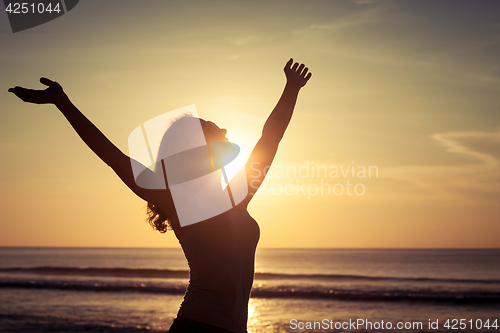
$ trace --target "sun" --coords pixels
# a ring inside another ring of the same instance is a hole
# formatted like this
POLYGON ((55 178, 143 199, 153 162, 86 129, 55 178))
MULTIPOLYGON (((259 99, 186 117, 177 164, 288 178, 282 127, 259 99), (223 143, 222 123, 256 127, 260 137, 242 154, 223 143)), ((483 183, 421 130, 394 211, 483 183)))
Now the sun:
MULTIPOLYGON (((249 141, 242 135, 232 134, 234 135, 228 135, 228 138, 231 143, 240 146, 240 151, 237 157, 232 161, 228 164, 224 166, 224 171, 226 174, 229 182, 243 167, 244 167, 250 155, 250 150, 246 144, 249 141)), ((224 189, 227 185, 222 177, 221 182, 222 186, 224 189)))

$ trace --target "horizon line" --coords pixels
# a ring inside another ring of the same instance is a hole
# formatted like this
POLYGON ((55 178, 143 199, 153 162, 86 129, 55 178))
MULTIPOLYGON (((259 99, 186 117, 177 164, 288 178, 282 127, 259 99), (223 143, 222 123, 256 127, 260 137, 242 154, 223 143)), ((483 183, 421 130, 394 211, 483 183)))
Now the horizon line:
MULTIPOLYGON (((293 250, 500 250, 500 247, 495 248, 489 247, 438 247, 440 248, 432 247, 377 247, 306 247, 298 247, 294 248, 290 247, 259 247, 258 249, 293 250)), ((181 246, 175 247, 123 247, 113 246, 109 247, 99 246, 52 246, 20 245, 6 246, 0 245, 0 249, 11 248, 25 248, 56 249, 60 248, 73 249, 177 249, 182 250, 181 246)))

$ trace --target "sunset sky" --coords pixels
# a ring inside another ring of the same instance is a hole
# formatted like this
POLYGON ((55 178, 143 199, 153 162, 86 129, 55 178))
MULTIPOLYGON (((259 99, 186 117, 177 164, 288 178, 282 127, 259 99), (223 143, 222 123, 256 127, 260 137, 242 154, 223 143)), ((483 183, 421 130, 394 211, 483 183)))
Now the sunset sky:
POLYGON ((289 58, 305 63, 314 75, 301 92, 295 112, 266 181, 248 208, 261 227, 260 247, 381 248, 498 248, 500 244, 500 2, 492 1, 228 1, 82 0, 72 11, 48 23, 13 34, 4 10, 0 15, 0 246, 167 247, 179 246, 172 231, 162 235, 147 226, 145 202, 133 194, 107 166, 89 150, 54 106, 26 104, 6 91, 15 85, 42 90, 39 78, 45 76, 60 83, 76 106, 127 154, 129 133, 143 122, 169 111, 195 103, 199 116, 227 129, 229 139, 239 144, 247 157, 259 137, 264 123, 279 98, 285 83, 283 67, 289 58), (328 187, 338 192, 326 194, 328 187))

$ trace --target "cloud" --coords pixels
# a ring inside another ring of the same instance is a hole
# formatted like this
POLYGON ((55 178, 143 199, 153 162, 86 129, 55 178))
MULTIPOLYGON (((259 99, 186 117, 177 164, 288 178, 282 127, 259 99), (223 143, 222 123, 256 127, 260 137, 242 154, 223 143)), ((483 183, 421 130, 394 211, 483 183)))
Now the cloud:
POLYGON ((411 183, 420 190, 425 190, 421 199, 437 202, 447 201, 455 203, 498 205, 500 196, 500 128, 495 132, 449 132, 433 134, 430 138, 434 142, 442 146, 445 152, 470 157, 460 165, 433 165, 396 167, 385 170, 384 174, 389 178, 411 183), (470 163, 470 158, 475 162, 470 163))
POLYGON ((355 3, 359 5, 363 5, 370 4, 375 2, 375 0, 354 0, 354 4, 355 3))
POLYGON ((231 60, 237 60, 241 58, 242 57, 241 54, 234 54, 226 57, 228 58, 226 59, 231 60))
POLYGON ((433 135, 432 138, 444 146, 446 151, 453 153, 471 156, 477 159, 481 165, 498 168, 499 164, 499 160, 497 156, 492 156, 493 152, 486 153, 480 152, 481 148, 485 148, 491 144, 496 145, 500 148, 500 129, 496 132, 456 132, 438 133, 433 135), (479 147, 474 150, 473 147, 469 147, 474 143, 479 143, 479 147))
POLYGON ((233 44, 239 46, 243 46, 247 45, 252 44, 260 40, 261 38, 257 36, 253 35, 249 35, 247 36, 238 37, 232 41, 233 44))
POLYGON ((376 8, 372 8, 366 10, 360 11, 353 14, 342 17, 326 23, 312 24, 304 28, 293 31, 296 33, 305 33, 317 31, 323 31, 328 30, 339 31, 344 29, 377 23, 382 22, 386 20, 384 17, 383 12, 376 8))

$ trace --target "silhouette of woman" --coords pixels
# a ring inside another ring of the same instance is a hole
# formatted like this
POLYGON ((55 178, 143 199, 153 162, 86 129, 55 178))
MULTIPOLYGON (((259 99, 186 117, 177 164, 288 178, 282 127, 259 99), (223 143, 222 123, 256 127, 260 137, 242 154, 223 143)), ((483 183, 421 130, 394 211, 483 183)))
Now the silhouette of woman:
MULTIPOLYGON (((18 87, 8 89, 23 101, 38 104, 54 104, 63 114, 77 133, 93 152, 112 168, 125 184, 137 195, 148 202, 149 221, 160 233, 172 228, 180 243, 190 266, 190 281, 177 317, 170 328, 170 333, 183 332, 247 332, 248 304, 253 281, 255 253, 260 234, 258 225, 247 211, 247 205, 265 178, 265 174, 274 159, 278 146, 291 119, 299 91, 307 82, 311 76, 304 64, 294 63, 291 58, 284 67, 287 82, 281 97, 265 124, 260 138, 245 165, 248 193, 242 200, 227 211, 198 223, 182 227, 175 207, 171 188, 162 189, 148 189, 138 185, 133 173, 130 158, 122 152, 91 122, 74 106, 59 83, 41 77, 40 82, 49 87, 44 90, 35 90, 18 87)), ((199 119, 206 142, 227 142, 225 135, 227 131, 210 122, 199 119)), ((162 143, 173 136, 168 134, 170 129, 193 120, 182 118, 174 123, 164 136, 162 143)))

